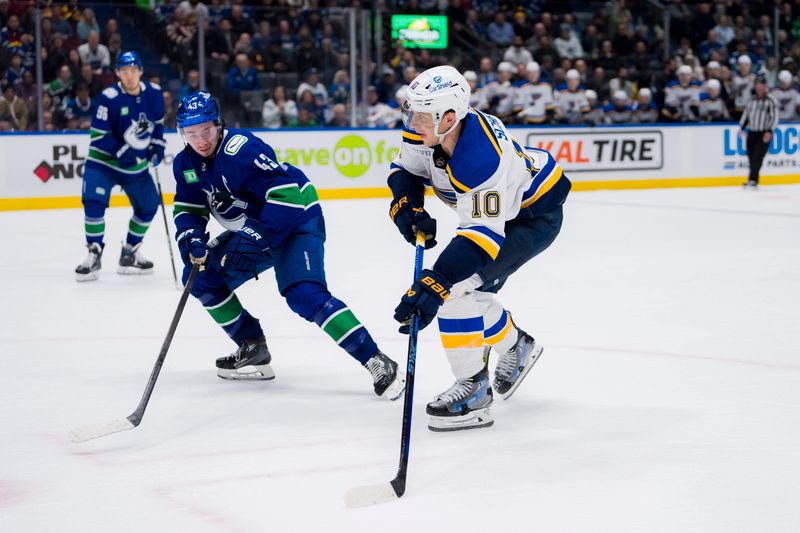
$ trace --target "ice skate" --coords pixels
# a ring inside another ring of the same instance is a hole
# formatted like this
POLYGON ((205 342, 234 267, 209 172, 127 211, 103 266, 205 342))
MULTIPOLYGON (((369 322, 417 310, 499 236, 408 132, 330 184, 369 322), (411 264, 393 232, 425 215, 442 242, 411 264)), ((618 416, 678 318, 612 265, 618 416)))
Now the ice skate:
POLYGON ((276 377, 270 366, 271 356, 266 343, 265 336, 260 338, 244 340, 237 349, 231 355, 217 359, 216 364, 218 376, 223 379, 236 380, 271 380, 276 377))
POLYGON ((373 380, 375 394, 379 396, 393 401, 400 397, 403 393, 405 388, 405 373, 399 369, 397 363, 381 352, 379 351, 369 359, 365 365, 372 376, 373 380))
POLYGON ((139 251, 142 243, 132 245, 125 243, 123 246, 119 262, 119 266, 117 272, 122 275, 136 275, 151 274, 153 271, 153 263, 145 258, 139 251))
POLYGON ((747 180, 749 181, 743 183, 743 188, 746 190, 758 190, 758 182, 753 180, 747 180))
POLYGON ((499 355, 494 374, 493 388, 504 400, 508 399, 519 386, 543 352, 543 347, 535 342, 533 338, 521 329, 515 328, 518 332, 518 338, 515 344, 508 352, 499 355))
POLYGON ((98 279, 101 266, 101 258, 103 249, 101 245, 97 243, 87 244, 88 253, 85 259, 75 270, 76 276, 76 280, 80 282, 87 281, 92 281, 98 279))
POLYGON ((484 368, 476 375, 467 379, 459 379, 445 392, 437 396, 435 400, 427 405, 426 412, 430 417, 428 426, 431 431, 440 432, 486 427, 492 426, 494 422, 490 412, 490 407, 493 400, 493 395, 489 380, 488 370, 484 368))

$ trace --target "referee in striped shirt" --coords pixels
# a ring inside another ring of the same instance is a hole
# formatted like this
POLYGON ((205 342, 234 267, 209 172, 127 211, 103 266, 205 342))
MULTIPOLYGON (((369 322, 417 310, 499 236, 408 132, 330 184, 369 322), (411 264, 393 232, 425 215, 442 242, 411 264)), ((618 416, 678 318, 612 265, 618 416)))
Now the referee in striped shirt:
POLYGON ((749 177, 747 182, 743 184, 745 188, 757 188, 759 181, 759 173, 763 160, 767 153, 774 129, 778 122, 778 107, 775 98, 767 93, 767 82, 764 77, 758 77, 755 82, 755 94, 749 99, 740 120, 740 135, 744 135, 745 128, 747 129, 746 146, 749 163, 749 177))

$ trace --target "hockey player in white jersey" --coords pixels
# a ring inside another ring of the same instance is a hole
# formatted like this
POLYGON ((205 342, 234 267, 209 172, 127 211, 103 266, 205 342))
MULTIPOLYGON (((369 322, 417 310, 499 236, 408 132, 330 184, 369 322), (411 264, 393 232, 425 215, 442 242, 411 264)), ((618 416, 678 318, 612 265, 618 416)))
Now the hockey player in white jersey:
POLYGON ((700 95, 700 99, 698 115, 701 121, 706 122, 725 122, 730 120, 730 115, 727 107, 727 103, 721 98, 721 83, 716 79, 710 79, 706 85, 706 91, 700 95))
POLYGON ((665 88, 665 96, 664 107, 661 113, 667 118, 676 122, 691 122, 696 120, 697 116, 697 109, 699 105, 700 89, 701 83, 693 79, 692 67, 683 64, 677 71, 678 78, 668 83, 665 88))
POLYGON ((555 105, 559 121, 566 124, 583 124, 585 121, 584 115, 590 111, 590 107, 585 94, 585 90, 580 83, 580 75, 576 69, 569 69, 566 74, 566 82, 556 87, 554 94, 555 105))
POLYGON ((510 62, 504 61, 498 65, 497 73, 498 79, 488 84, 486 89, 491 109, 500 117, 507 117, 512 113, 516 88, 512 83, 512 79, 515 73, 515 68, 510 62))
POLYGON ((781 70, 778 75, 778 83, 776 87, 772 88, 771 94, 775 99, 778 105, 779 121, 786 122, 796 121, 800 115, 800 93, 793 85, 793 78, 791 72, 787 70, 781 70))
POLYGON ((522 123, 529 124, 541 124, 547 121, 549 115, 555 114, 555 105, 553 99, 553 90, 550 84, 541 80, 541 68, 537 62, 532 61, 526 64, 526 72, 527 80, 516 89, 514 105, 514 111, 522 123))
POLYGON ((424 188, 431 187, 438 198, 456 211, 460 225, 431 268, 420 273, 395 310, 395 319, 402 323, 400 332, 408 332, 411 316, 418 315, 421 330, 437 316, 442 343, 456 379, 455 384, 434 398, 427 408, 430 430, 445 431, 491 426, 494 421, 489 411, 494 391, 506 399, 512 395, 542 352, 542 346, 516 325, 495 296, 511 274, 553 242, 561 229, 562 206, 572 186, 550 152, 526 147, 517 142, 499 119, 469 107, 470 90, 466 80, 454 67, 442 66, 423 71, 410 85, 404 107, 404 128, 401 152, 391 165, 388 183, 394 195, 389 215, 407 241, 413 244, 418 231, 426 234, 426 249, 436 245, 436 223, 424 208, 424 188), (491 349, 499 356, 492 385, 489 380, 488 356, 491 349))
POLYGON ((737 62, 739 71, 734 76, 732 82, 732 91, 734 100, 735 118, 738 119, 742 114, 747 103, 751 96, 754 89, 756 76, 752 71, 752 59, 747 55, 739 55, 737 62))

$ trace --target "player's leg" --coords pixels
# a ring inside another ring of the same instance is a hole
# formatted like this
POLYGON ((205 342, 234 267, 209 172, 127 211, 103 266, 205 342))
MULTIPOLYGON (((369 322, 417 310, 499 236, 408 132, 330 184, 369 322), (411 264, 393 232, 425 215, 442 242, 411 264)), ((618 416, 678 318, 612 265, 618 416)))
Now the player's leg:
POLYGON ((149 274, 153 272, 153 263, 144 257, 140 251, 144 236, 157 212, 159 201, 157 190, 149 173, 146 172, 123 182, 122 186, 132 205, 133 209, 132 217, 130 218, 126 240, 123 244, 119 264, 118 273, 128 275, 149 274))
POLYGON ((429 416, 429 429, 436 431, 450 431, 492 426, 493 420, 490 411, 493 395, 487 368, 488 351, 484 349, 484 303, 477 299, 474 292, 459 291, 457 285, 452 288, 456 290, 443 305, 438 315, 438 322, 442 343, 456 381, 450 388, 436 396, 432 402, 427 405, 426 411, 429 416))
MULTIPOLYGON (((218 376, 224 379, 245 380, 266 380, 273 379, 275 375, 270 365, 271 359, 264 333, 258 320, 243 307, 234 291, 253 276, 225 271, 221 265, 221 258, 230 252, 227 247, 233 234, 226 232, 209 243, 209 252, 204 269, 199 272, 190 293, 197 298, 212 318, 236 344, 237 348, 231 355, 217 359, 216 363, 218 376)), ((266 253, 263 261, 257 265, 257 272, 262 272, 271 266, 271 259, 266 253)), ((184 271, 183 280, 185 284, 188 273, 188 266, 184 271)))
POLYGON ((104 245, 105 222, 104 216, 109 204, 111 191, 115 182, 98 170, 93 168, 86 168, 83 178, 82 201, 84 212, 84 226, 86 242, 88 253, 83 262, 75 269, 77 281, 89 281, 98 279, 104 245))
POLYGON ((484 333, 487 345, 492 347, 498 355, 498 360, 494 375, 493 387, 504 399, 508 399, 527 375, 543 351, 542 346, 530 335, 513 322, 511 316, 491 294, 500 290, 510 276, 526 263, 549 247, 554 241, 560 231, 563 218, 562 206, 558 206, 534 218, 512 220, 506 224, 506 238, 496 260, 476 275, 462 283, 474 288, 476 297, 484 303, 486 329, 484 333))
POLYGON ((399 397, 404 390, 405 376, 397 364, 380 350, 367 330, 346 304, 331 294, 326 285, 324 265, 324 247, 325 233, 323 217, 318 217, 302 226, 274 251, 276 275, 280 291, 293 311, 308 321, 316 323, 331 339, 371 373, 375 394, 393 400, 399 397))

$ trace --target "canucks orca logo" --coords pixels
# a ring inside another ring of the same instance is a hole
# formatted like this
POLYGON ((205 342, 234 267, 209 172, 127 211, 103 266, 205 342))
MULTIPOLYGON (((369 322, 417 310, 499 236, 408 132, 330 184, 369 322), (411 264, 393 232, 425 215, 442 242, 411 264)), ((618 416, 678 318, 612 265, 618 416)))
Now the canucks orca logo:
MULTIPOLYGON (((238 231, 245 225, 246 219, 246 210, 249 204, 246 202, 237 198, 228 190, 222 190, 212 185, 210 191, 204 188, 207 198, 207 202, 214 217, 225 229, 233 231, 238 231)), ((228 187, 226 178, 222 176, 223 182, 226 188, 228 187)))
POLYGON ((140 112, 137 120, 131 120, 131 124, 124 132, 123 137, 128 145, 135 150, 146 150, 150 143, 150 139, 155 127, 154 123, 148 120, 145 112, 140 112))

